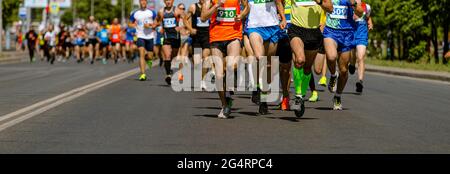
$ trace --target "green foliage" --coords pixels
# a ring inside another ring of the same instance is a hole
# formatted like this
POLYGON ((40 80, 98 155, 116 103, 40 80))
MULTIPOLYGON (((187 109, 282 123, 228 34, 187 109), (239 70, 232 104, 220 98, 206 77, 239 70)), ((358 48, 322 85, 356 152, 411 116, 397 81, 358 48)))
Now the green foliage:
POLYGON ((2 3, 2 9, 3 15, 2 17, 3 21, 3 25, 2 27, 4 28, 9 25, 11 25, 14 21, 18 21, 19 19, 18 15, 19 9, 19 7, 22 2, 21 1, 23 0, 3 0, 2 3))
POLYGON ((424 41, 420 41, 419 44, 416 45, 410 49, 409 50, 409 54, 408 61, 413 62, 414 62, 420 59, 424 58, 429 55, 427 54, 426 53, 426 47, 427 43, 424 41))

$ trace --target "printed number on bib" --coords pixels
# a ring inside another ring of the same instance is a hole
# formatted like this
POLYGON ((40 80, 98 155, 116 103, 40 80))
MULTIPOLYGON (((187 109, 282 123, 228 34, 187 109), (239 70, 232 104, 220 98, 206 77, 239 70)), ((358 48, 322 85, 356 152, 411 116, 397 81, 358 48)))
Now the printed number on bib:
POLYGON ((347 19, 347 13, 348 7, 346 6, 342 6, 334 5, 334 9, 332 14, 330 14, 330 18, 339 19, 347 19))
POLYGON ((118 34, 113 34, 113 39, 118 39, 119 38, 118 34))
POLYGON ((166 18, 168 19, 164 19, 164 27, 167 28, 172 28, 176 27, 176 19, 174 18, 166 18))
POLYGON ((102 32, 101 35, 102 38, 107 38, 107 33, 106 32, 102 32))
POLYGON ((236 15, 237 11, 235 7, 222 8, 222 7, 218 9, 217 18, 218 21, 221 22, 233 22, 235 21, 234 17, 235 18, 237 14, 236 15))
POLYGON ((209 27, 209 20, 208 20, 204 22, 202 22, 200 17, 197 17, 197 26, 200 27, 209 27))
POLYGON ((275 1, 273 0, 253 0, 253 2, 252 0, 253 4, 260 4, 271 3, 275 1))
POLYGON ((296 5, 299 6, 310 6, 318 4, 314 1, 310 0, 295 0, 296 5))

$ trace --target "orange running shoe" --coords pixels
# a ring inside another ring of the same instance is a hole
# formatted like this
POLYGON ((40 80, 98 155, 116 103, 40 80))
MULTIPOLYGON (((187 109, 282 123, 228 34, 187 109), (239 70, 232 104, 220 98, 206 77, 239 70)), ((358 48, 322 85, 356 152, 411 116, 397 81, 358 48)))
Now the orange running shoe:
POLYGON ((290 110, 289 105, 289 97, 283 97, 281 105, 281 109, 282 111, 286 111, 290 110))
POLYGON ((181 81, 185 80, 184 79, 183 73, 182 75, 181 72, 178 76, 178 80, 181 81))

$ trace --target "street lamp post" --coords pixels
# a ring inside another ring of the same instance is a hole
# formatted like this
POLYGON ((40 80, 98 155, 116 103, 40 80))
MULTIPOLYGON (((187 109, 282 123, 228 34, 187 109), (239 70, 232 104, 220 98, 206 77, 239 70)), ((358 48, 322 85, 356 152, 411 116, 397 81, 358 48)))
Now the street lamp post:
POLYGON ((2 11, 2 0, 0 0, 0 52, 2 52, 2 39, 3 29, 3 25, 2 14, 3 16, 2 11))
POLYGON ((121 4, 122 16, 122 20, 121 20, 123 25, 124 23, 125 25, 125 10, 124 12, 125 8, 124 10, 125 5, 124 4, 124 0, 121 0, 121 4))
POLYGON ((91 16, 94 16, 94 0, 91 0, 91 16))

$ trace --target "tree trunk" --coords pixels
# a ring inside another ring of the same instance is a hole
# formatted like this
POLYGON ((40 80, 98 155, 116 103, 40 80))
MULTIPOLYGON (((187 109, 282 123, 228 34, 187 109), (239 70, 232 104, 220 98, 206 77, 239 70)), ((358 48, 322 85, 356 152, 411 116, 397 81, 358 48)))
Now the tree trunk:
POLYGON ((430 23, 432 24, 432 42, 434 49, 433 51, 434 53, 435 64, 439 64, 438 46, 437 35, 437 28, 434 22, 430 23))
POLYGON ((443 64, 447 64, 448 62, 447 58, 446 60, 445 57, 446 54, 449 50, 449 44, 448 40, 449 36, 448 38, 449 30, 449 23, 445 22, 442 24, 444 24, 443 29, 444 33, 444 37, 443 39, 444 43, 443 54, 443 64))

